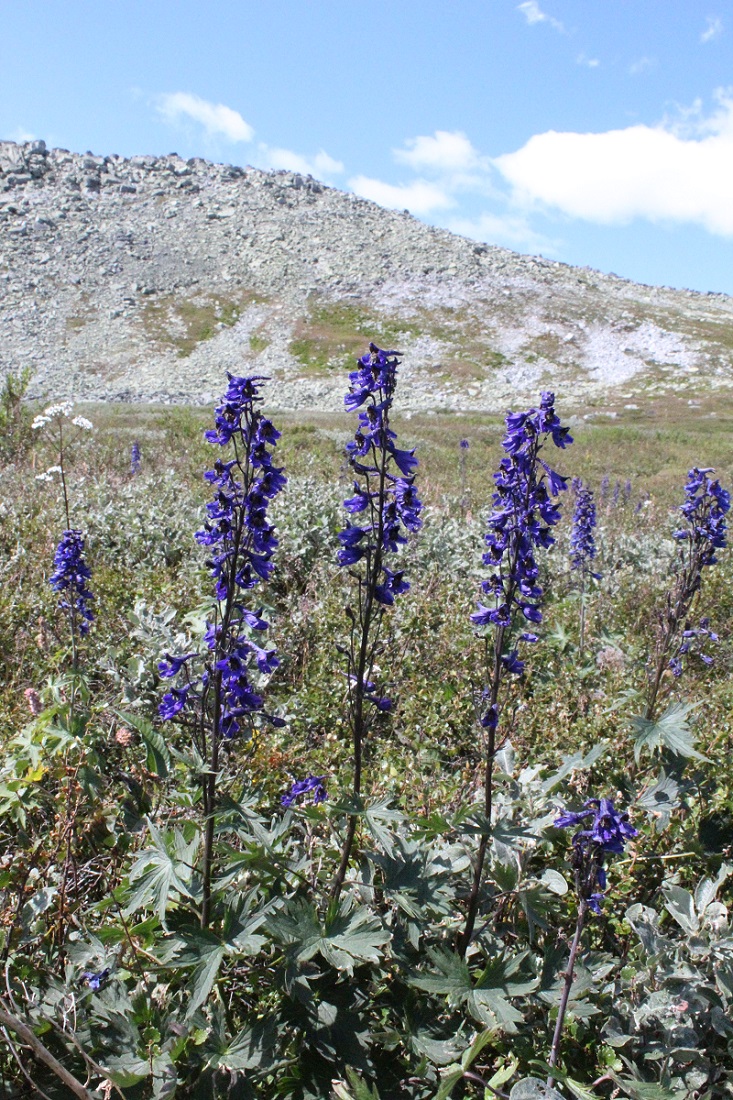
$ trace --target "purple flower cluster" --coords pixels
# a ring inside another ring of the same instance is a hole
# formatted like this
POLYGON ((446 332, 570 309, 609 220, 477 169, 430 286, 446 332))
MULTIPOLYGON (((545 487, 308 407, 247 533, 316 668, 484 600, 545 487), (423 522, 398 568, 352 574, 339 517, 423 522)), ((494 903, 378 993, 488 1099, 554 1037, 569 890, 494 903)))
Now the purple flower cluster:
POLYGON ((90 990, 94 992, 99 991, 108 979, 111 973, 111 968, 108 967, 97 973, 88 971, 83 972, 82 979, 90 990))
POLYGON ((393 571, 382 565, 382 554, 396 552, 407 540, 405 531, 417 531, 421 526, 420 514, 422 507, 414 483, 414 471, 419 463, 412 450, 401 450, 396 445, 396 434, 389 428, 389 414, 396 383, 396 372, 399 362, 395 351, 384 351, 371 344, 369 352, 358 360, 358 368, 350 374, 350 391, 345 398, 346 409, 360 409, 355 437, 346 447, 350 467, 364 482, 354 481, 354 495, 344 501, 344 506, 351 516, 363 516, 364 523, 351 523, 338 535, 341 546, 338 556, 339 566, 352 566, 365 559, 369 570, 376 570, 372 578, 374 597, 380 604, 393 605, 395 597, 410 589, 402 571, 393 571))
POLYGON ((130 471, 132 475, 136 475, 139 472, 141 464, 141 452, 139 444, 136 439, 131 446, 130 463, 130 471))
MULTIPOLYGON (((269 578, 274 566, 271 558, 279 542, 267 517, 268 505, 287 483, 282 470, 273 465, 271 451, 281 434, 258 409, 260 377, 229 377, 229 386, 222 403, 215 411, 215 429, 206 432, 206 439, 223 447, 233 443, 234 457, 227 461, 217 460, 204 477, 215 489, 215 497, 207 506, 207 517, 202 529, 196 533, 196 540, 213 551, 208 565, 215 582, 216 607, 213 621, 209 625, 204 639, 213 656, 210 666, 198 680, 188 677, 187 664, 196 654, 174 657, 167 654, 158 667, 162 677, 174 677, 185 669, 187 682, 165 695, 158 711, 165 720, 173 717, 185 707, 190 693, 203 694, 214 678, 221 703, 217 732, 230 739, 240 732, 242 720, 262 711, 263 699, 253 688, 251 674, 254 668, 268 675, 279 663, 274 649, 263 649, 251 639, 249 631, 264 631, 268 627, 259 610, 248 609, 242 602, 244 593, 269 578)), ((278 726, 282 722, 267 715, 278 726)))
POLYGON ((290 807, 301 796, 312 793, 313 804, 324 802, 327 798, 327 791, 325 785, 326 776, 310 776, 303 780, 293 782, 289 791, 282 795, 281 804, 285 807, 290 807))
MULTIPOLYGON (((568 428, 562 427, 554 408, 554 394, 546 392, 541 395, 540 407, 506 417, 507 433, 502 445, 507 454, 494 477, 493 511, 488 522, 483 563, 495 570, 482 584, 482 591, 493 598, 493 607, 480 604, 470 620, 477 626, 492 625, 502 630, 510 628, 514 611, 518 609, 529 623, 541 623, 540 603, 543 592, 538 582, 539 571, 535 556, 536 548, 549 548, 555 541, 549 530, 560 520, 560 511, 551 498, 567 488, 567 479, 553 470, 538 454, 550 438, 556 447, 563 448, 572 442, 568 428)), ((501 657, 505 670, 520 675, 524 666, 514 649, 501 657)), ((520 641, 535 642, 538 636, 527 631, 520 636, 520 641)), ((490 726, 497 716, 489 714, 483 724, 490 726)))
POLYGON ((81 530, 65 530, 55 552, 54 561, 55 570, 48 582, 54 590, 65 595, 59 600, 59 606, 70 611, 75 624, 82 636, 87 634, 94 616, 88 604, 95 598, 86 584, 91 578, 91 573, 84 559, 84 540, 81 530))
MULTIPOLYGON (((597 552, 593 532, 596 525, 596 509, 592 490, 584 485, 580 479, 574 479, 572 485, 575 495, 575 505, 570 543, 571 547, 570 558, 573 569, 581 569, 585 574, 589 562, 595 558, 597 552)), ((589 574, 597 579, 601 576, 597 573, 589 574)))
POLYGON ((710 643, 717 644, 720 637, 709 628, 709 618, 705 617, 700 619, 699 627, 685 629, 682 634, 682 640, 675 655, 669 661, 669 667, 675 677, 681 677, 683 669, 682 658, 692 652, 696 653, 703 663, 709 666, 714 663, 714 657, 701 649, 701 639, 707 638, 710 643))
POLYGON ((700 567, 716 564, 715 550, 726 547, 727 525, 725 517, 730 508, 730 494, 722 488, 718 480, 714 480, 707 476, 715 471, 711 468, 692 468, 688 474, 688 480, 685 490, 685 500, 680 509, 689 526, 674 532, 674 537, 680 541, 689 541, 692 549, 698 555, 700 567))
POLYGON ((626 840, 638 836, 638 831, 630 824, 628 812, 619 813, 615 810, 612 800, 591 798, 584 803, 584 809, 578 812, 568 811, 559 814, 553 823, 556 828, 573 828, 581 826, 573 837, 573 864, 579 896, 585 900, 591 910, 598 914, 607 884, 604 860, 606 854, 623 854, 626 840))

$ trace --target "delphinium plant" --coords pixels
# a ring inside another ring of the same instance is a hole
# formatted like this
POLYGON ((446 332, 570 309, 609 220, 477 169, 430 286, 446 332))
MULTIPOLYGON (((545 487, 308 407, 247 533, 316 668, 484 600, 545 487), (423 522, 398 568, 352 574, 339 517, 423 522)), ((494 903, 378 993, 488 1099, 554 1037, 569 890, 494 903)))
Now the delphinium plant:
MULTIPOLYGON (((348 462, 355 476, 354 494, 343 502, 351 520, 339 535, 338 565, 348 569, 357 586, 356 609, 346 608, 350 624, 349 644, 345 652, 348 693, 348 718, 352 740, 352 791, 355 801, 361 797, 364 743, 374 714, 392 711, 393 701, 375 681, 375 661, 380 647, 382 622, 385 609, 410 588, 400 567, 390 567, 394 555, 407 541, 407 532, 419 530, 421 506, 414 483, 417 461, 413 450, 399 449, 389 419, 397 381, 398 352, 381 350, 372 343, 367 353, 359 359, 357 369, 350 374, 350 389, 344 400, 348 411, 359 410, 356 436, 347 446, 348 462)), ((350 814, 332 889, 332 897, 339 898, 351 856, 357 817, 350 814)))
POLYGON ((480 724, 485 733, 484 784, 483 808, 485 823, 477 853, 465 924, 457 945, 460 953, 465 953, 471 941, 477 914, 492 811, 492 776, 501 717, 501 688, 506 675, 521 676, 525 665, 519 654, 519 644, 537 642, 537 635, 524 627, 542 622, 541 601, 544 592, 538 582, 539 570, 535 555, 536 550, 549 548, 555 542, 550 530, 560 519, 560 510, 552 499, 567 488, 567 479, 552 469, 540 455, 548 440, 561 449, 573 442, 567 427, 563 427, 555 411, 553 393, 544 392, 539 406, 522 413, 510 413, 506 419, 507 433, 501 445, 506 453, 494 478, 493 511, 489 517, 483 562, 493 570, 481 589, 492 600, 488 606, 481 603, 471 618, 476 627, 484 628, 484 661, 480 724))
POLYGON ((79 791, 76 775, 81 764, 80 757, 75 768, 71 767, 72 753, 81 746, 81 736, 85 731, 87 715, 79 712, 79 697, 87 692, 80 673, 79 641, 88 633, 94 616, 91 605, 95 599, 89 585, 92 575, 85 559, 85 542, 83 532, 72 526, 71 509, 67 475, 67 461, 70 448, 85 434, 94 430, 88 418, 79 415, 73 416, 73 404, 67 401, 49 406, 32 420, 31 429, 45 437, 57 461, 36 478, 40 481, 60 485, 65 528, 57 545, 54 556, 54 569, 48 582, 59 597, 58 606, 64 612, 68 625, 72 667, 68 696, 64 685, 56 715, 57 728, 62 734, 59 744, 63 744, 63 776, 60 780, 63 816, 55 822, 63 855, 62 873, 58 889, 58 915, 56 925, 56 937, 59 943, 63 943, 68 916, 67 901, 76 867, 74 851, 79 791))
POLYGON ((584 649, 586 618, 586 599, 588 582, 592 579, 600 579, 600 574, 592 571, 591 564, 597 553, 593 531, 596 526, 596 510, 592 490, 583 484, 580 479, 574 479, 572 485, 575 496, 575 502, 570 543, 570 558, 572 569, 577 572, 579 580, 580 610, 579 637, 579 648, 582 655, 584 649))
MULTIPOLYGON (((730 508, 730 495, 712 475, 715 471, 711 468, 689 470, 684 503, 679 507, 685 524, 673 533, 679 545, 674 566, 674 582, 666 597, 664 607, 659 613, 655 644, 651 664, 644 718, 648 724, 655 718, 659 693, 665 671, 669 669, 676 678, 681 674, 684 659, 694 644, 704 639, 714 642, 718 639, 709 629, 709 619, 703 618, 696 627, 689 620, 701 588, 703 571, 717 563, 716 552, 727 545, 727 514, 730 508)), ((713 660, 708 653, 700 653, 706 664, 713 660)))
POLYGON ((43 434, 55 453, 56 462, 41 474, 37 475, 37 480, 54 483, 57 478, 60 485, 65 526, 54 556, 54 571, 49 580, 51 587, 60 594, 59 607, 66 612, 72 650, 72 663, 74 674, 78 669, 78 640, 87 634, 94 617, 90 605, 94 598, 88 586, 91 574, 84 558, 85 542, 82 531, 72 526, 66 464, 69 450, 83 434, 94 430, 91 422, 83 416, 72 416, 73 406, 72 402, 62 402, 48 407, 31 422, 32 430, 43 434))
POLYGON ((262 609, 253 606, 251 591, 269 578, 274 568, 272 558, 278 542, 266 512, 270 502, 287 484, 282 469, 272 464, 272 449, 281 435, 259 408, 262 377, 229 377, 229 387, 215 413, 215 428, 204 433, 207 441, 229 451, 204 475, 215 491, 202 529, 195 534, 198 542, 211 550, 208 565, 214 581, 214 599, 205 635, 206 653, 201 661, 195 652, 174 656, 167 653, 159 665, 160 675, 178 681, 165 695, 159 709, 163 720, 176 719, 190 730, 196 750, 203 762, 202 801, 204 824, 201 926, 207 928, 211 918, 211 886, 218 782, 223 744, 235 738, 248 740, 262 720, 282 726, 282 720, 265 713, 263 697, 256 683, 258 676, 269 675, 279 664, 274 648, 266 648, 259 642, 269 625, 262 617, 262 609))
POLYGON ((132 444, 130 454, 130 471, 133 476, 139 473, 141 465, 141 451, 139 443, 136 439, 132 444))
MULTIPOLYGON (((627 840, 639 835, 637 830, 630 824, 628 812, 617 812, 612 801, 606 798, 590 798, 581 811, 567 811, 560 813, 554 822, 555 828, 578 828, 573 837, 571 861, 578 905, 575 932, 571 945, 548 1063, 553 1069, 557 1064, 565 1017, 574 976, 574 969, 583 930, 589 912, 600 914, 602 901, 607 887, 605 863, 608 854, 623 854, 627 840)), ((547 1080, 548 1088, 554 1084, 554 1075, 550 1074, 547 1080)))

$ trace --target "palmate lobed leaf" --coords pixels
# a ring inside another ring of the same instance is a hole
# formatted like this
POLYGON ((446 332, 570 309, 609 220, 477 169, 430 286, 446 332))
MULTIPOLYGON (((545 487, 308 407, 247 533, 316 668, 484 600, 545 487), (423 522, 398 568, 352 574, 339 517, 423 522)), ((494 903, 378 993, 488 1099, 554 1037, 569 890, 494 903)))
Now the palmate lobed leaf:
POLYGON ((191 868, 199 842, 198 834, 191 842, 186 842, 179 829, 163 836, 149 820, 148 825, 153 847, 146 849, 140 853, 129 874, 130 891, 124 913, 127 918, 141 908, 151 908, 156 911, 161 922, 165 926, 167 908, 172 897, 195 897, 189 886, 191 878, 191 868))
POLYGON ((427 952, 438 972, 411 978, 410 985, 437 995, 445 996, 451 1006, 458 1007, 464 1004, 472 1017, 490 1029, 500 1028, 511 1033, 522 1020, 522 1015, 511 1003, 510 998, 525 995, 536 989, 539 980, 535 977, 522 978, 520 971, 527 952, 510 959, 500 954, 490 960, 474 982, 469 966, 464 959, 451 950, 438 948, 427 952))
POLYGON ((643 749, 653 750, 660 748, 666 748, 677 755, 685 758, 707 761, 705 757, 694 748, 694 736, 690 727, 690 715, 698 705, 679 702, 671 704, 657 720, 651 720, 641 716, 635 716, 631 720, 635 733, 634 750, 635 759, 638 763, 643 749))
POLYGON ((305 899, 294 899, 284 911, 270 919, 270 929, 275 937, 285 944, 294 961, 299 963, 306 962, 320 953, 329 964, 351 974, 356 963, 367 962, 377 963, 383 956, 382 949, 390 938, 390 933, 366 907, 356 905, 350 898, 341 901, 335 913, 329 915, 322 921, 315 906, 305 899))

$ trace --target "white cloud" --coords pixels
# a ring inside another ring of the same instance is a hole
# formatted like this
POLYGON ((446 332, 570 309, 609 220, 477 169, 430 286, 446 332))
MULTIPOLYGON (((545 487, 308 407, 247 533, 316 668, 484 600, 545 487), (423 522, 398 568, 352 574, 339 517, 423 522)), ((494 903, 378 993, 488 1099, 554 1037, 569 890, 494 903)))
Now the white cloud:
POLYGON ((247 123, 239 112, 222 104, 211 103, 194 94, 182 92, 161 95, 157 101, 157 110, 167 122, 175 124, 186 118, 201 124, 209 138, 224 138, 230 142, 251 142, 255 132, 251 125, 247 123))
POLYGON ((556 256, 561 248, 560 242, 552 240, 534 230, 525 215, 512 213, 496 214, 484 211, 477 219, 463 218, 452 218, 444 223, 446 228, 469 238, 537 254, 541 253, 547 256, 556 256))
POLYGON ((718 108, 710 118, 699 120, 694 137, 678 132, 668 122, 654 126, 641 125, 600 133, 548 132, 533 136, 520 150, 496 158, 494 163, 513 189, 515 201, 526 206, 539 205, 599 224, 625 224, 638 217, 654 222, 696 223, 716 235, 733 236, 733 92, 729 90, 717 92, 718 108))
POLYGON ((478 167, 481 158, 464 132, 457 131, 453 132, 436 130, 433 136, 419 136, 405 141, 406 148, 393 150, 395 160, 417 171, 437 172, 442 174, 468 171, 478 167))
POLYGON ((700 36, 700 42, 704 44, 711 41, 719 36, 723 30, 723 23, 721 18, 717 16, 708 16, 706 22, 706 27, 700 36))
POLYGON ((576 64, 587 67, 592 69, 600 66, 600 61, 595 58, 590 58, 581 52, 576 59, 576 64))
POLYGON ((629 67, 629 73, 632 75, 639 75, 656 67, 656 59, 646 56, 642 56, 642 57, 633 62, 629 67))
POLYGON ((276 169, 283 169, 321 178, 329 178, 344 172, 344 165, 322 150, 312 158, 307 157, 287 149, 267 146, 263 144, 260 148, 266 159, 269 167, 276 169))
POLYGON ((558 20, 542 11, 539 6, 537 0, 525 0, 517 6, 517 10, 523 14, 528 24, 532 25, 540 23, 547 23, 555 29, 561 32, 565 29, 562 23, 558 20))
POLYGON ((417 179, 407 184, 394 185, 375 179, 364 176, 357 176, 349 180, 349 185, 356 194, 391 209, 407 209, 412 213, 417 215, 429 213, 434 210, 455 207, 455 200, 443 187, 428 180, 417 179))

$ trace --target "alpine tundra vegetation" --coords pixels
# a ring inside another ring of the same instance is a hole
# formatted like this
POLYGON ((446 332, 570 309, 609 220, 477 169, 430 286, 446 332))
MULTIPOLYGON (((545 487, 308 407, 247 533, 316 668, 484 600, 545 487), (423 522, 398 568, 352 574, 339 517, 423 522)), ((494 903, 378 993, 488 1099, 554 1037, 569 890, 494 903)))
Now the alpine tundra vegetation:
POLYGON ((401 398, 412 382, 406 355, 371 344, 351 367, 342 414, 268 413, 275 396, 268 377, 230 373, 213 418, 197 410, 55 403, 35 410, 14 398, 30 379, 9 378, 2 404, 12 422, 0 472, 0 708, 5 736, 0 778, 0 1083, 5 1097, 394 1100, 507 1097, 513 1100, 719 1098, 733 1095, 733 939, 728 910, 733 854, 731 795, 731 567, 726 547, 732 450, 725 402, 712 420, 657 404, 655 420, 606 427, 565 413, 560 397, 547 391, 504 417, 402 415, 401 398))

